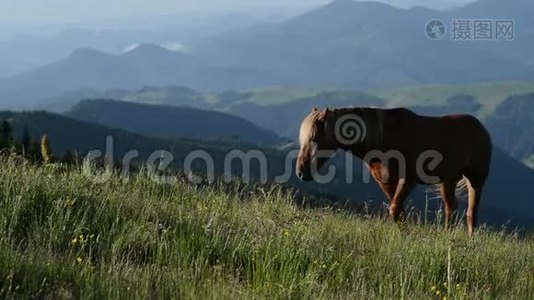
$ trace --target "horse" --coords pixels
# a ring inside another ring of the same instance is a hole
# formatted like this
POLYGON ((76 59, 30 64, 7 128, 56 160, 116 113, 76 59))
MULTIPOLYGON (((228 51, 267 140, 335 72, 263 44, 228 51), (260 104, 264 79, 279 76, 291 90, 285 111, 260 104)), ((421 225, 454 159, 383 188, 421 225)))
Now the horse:
POLYGON ((296 163, 296 176, 303 181, 310 181, 321 175, 317 172, 338 149, 350 152, 363 161, 389 201, 389 216, 396 223, 403 208, 403 202, 417 184, 438 185, 445 209, 445 228, 450 226, 453 213, 457 206, 456 199, 456 186, 461 181, 465 181, 468 191, 467 227, 469 237, 473 237, 477 221, 477 211, 485 183, 489 173, 492 153, 492 143, 488 131, 476 117, 464 114, 447 115, 435 117, 419 115, 406 108, 395 108, 385 109, 362 107, 346 107, 342 108, 318 110, 316 107, 302 122, 299 135, 300 147, 296 163))

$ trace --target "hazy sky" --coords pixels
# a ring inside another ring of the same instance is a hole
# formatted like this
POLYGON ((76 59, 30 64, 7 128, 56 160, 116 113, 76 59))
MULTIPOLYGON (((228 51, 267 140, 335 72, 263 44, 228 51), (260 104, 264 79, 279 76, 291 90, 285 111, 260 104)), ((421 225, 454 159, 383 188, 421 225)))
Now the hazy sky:
MULTIPOLYGON (((51 22, 67 22, 89 20, 93 19, 121 17, 139 15, 147 15, 177 13, 195 10, 224 10, 228 11, 252 9, 256 7, 280 7, 289 6, 295 9, 310 9, 329 2, 331 0, 0 0, 0 22, 32 23, 51 22)), ((423 5, 427 7, 440 9, 472 2, 472 0, 382 0, 388 3, 400 7, 409 7, 415 5, 423 5)))

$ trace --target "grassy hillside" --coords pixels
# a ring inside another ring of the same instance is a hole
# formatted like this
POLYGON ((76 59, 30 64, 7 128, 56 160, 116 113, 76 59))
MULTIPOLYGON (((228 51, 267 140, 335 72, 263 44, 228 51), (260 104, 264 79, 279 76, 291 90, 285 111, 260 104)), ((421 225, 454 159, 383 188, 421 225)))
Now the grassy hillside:
MULTIPOLYGON (((534 82, 512 81, 496 81, 494 82, 485 82, 462 85, 425 85, 403 88, 367 90, 364 92, 371 97, 375 97, 383 99, 391 106, 435 106, 446 105, 448 99, 460 95, 466 95, 473 96, 484 108, 480 111, 484 115, 491 114, 500 103, 510 96, 515 95, 534 93, 534 82)), ((316 89, 299 89, 278 87, 278 88, 257 89, 248 93, 249 97, 246 101, 265 106, 287 103, 306 98, 316 98, 320 96, 321 91, 316 89)), ((343 91, 338 89, 338 93, 343 91)))
MULTIPOLYGON (((375 97, 383 99, 391 106, 437 106, 446 105, 448 99, 460 95, 465 95, 472 96, 483 106, 481 112, 485 116, 492 113, 497 106, 509 96, 532 93, 534 92, 534 82, 514 81, 496 81, 494 82, 483 82, 464 85, 425 85, 402 88, 366 90, 365 92, 370 97, 375 97)), ((321 92, 327 93, 337 92, 338 94, 345 93, 349 93, 352 91, 334 90, 300 89, 277 87, 273 88, 257 89, 247 93, 248 97, 246 101, 267 106, 293 102, 305 98, 313 99, 322 97, 321 92)))
POLYGON ((497 106, 499 104, 511 95, 525 94, 534 92, 534 82, 509 81, 499 81, 497 82, 485 82, 466 85, 432 85, 397 89, 368 91, 369 94, 388 100, 390 105, 399 106, 407 106, 424 105, 433 106, 446 104, 447 99, 459 95, 469 95, 475 97, 483 107, 481 113, 485 116, 492 113, 497 106))
POLYGON ((155 184, 145 175, 132 176, 127 183, 115 177, 105 184, 93 184, 78 170, 55 166, 38 167, 25 164, 15 159, 2 159, 0 209, 0 293, 2 297, 71 298, 146 298, 150 297, 199 298, 331 298, 484 299, 526 299, 534 297, 534 240, 521 240, 514 236, 480 230, 473 241, 467 240, 464 228, 456 228, 448 232, 435 225, 407 224, 401 232, 396 226, 380 219, 354 215, 341 211, 304 209, 294 205, 291 196, 276 189, 269 190, 251 187, 242 190, 219 187, 198 187, 179 182, 171 186, 155 184))
POLYGON ((269 87, 271 88, 256 89, 248 93, 249 97, 247 101, 255 104, 267 106, 281 104, 290 102, 299 99, 305 98, 312 97, 320 93, 320 90, 316 89, 311 89, 291 87, 269 87))

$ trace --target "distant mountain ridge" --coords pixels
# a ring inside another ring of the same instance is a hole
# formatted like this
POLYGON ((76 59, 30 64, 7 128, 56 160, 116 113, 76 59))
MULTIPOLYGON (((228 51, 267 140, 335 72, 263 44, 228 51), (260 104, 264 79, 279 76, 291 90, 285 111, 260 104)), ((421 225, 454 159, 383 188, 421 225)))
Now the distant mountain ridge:
POLYGON ((471 85, 447 86, 443 85, 412 87, 388 90, 369 90, 364 92, 352 90, 301 90, 278 88, 241 92, 229 91, 218 94, 205 94, 186 87, 146 87, 137 91, 117 90, 109 90, 102 92, 87 90, 65 95, 57 102, 45 107, 48 110, 62 112, 78 103, 80 98, 101 99, 112 98, 128 102, 161 105, 182 106, 222 112, 243 118, 282 137, 293 139, 297 138, 299 125, 298 121, 305 117, 313 106, 322 107, 335 107, 348 106, 407 107, 422 115, 439 115, 455 113, 467 113, 478 116, 489 128, 495 144, 503 149, 508 154, 519 161, 528 161, 532 167, 530 157, 534 155, 533 136, 534 125, 530 120, 534 109, 530 100, 534 92, 534 82, 486 82, 471 85))
POLYGON ((78 120, 118 128, 145 135, 175 138, 189 138, 205 140, 221 140, 225 139, 266 146, 275 146, 282 141, 275 133, 261 128, 251 122, 239 117, 219 112, 203 110, 187 107, 181 107, 143 104, 105 99, 83 100, 64 114, 78 120))
POLYGON ((20 75, 10 79, 0 80, 0 97, 7 102, 11 100, 18 103, 21 99, 30 104, 42 99, 54 96, 66 91, 88 88, 95 89, 120 88, 126 89, 153 84, 177 84, 181 75, 185 76, 189 70, 186 66, 196 65, 196 60, 184 54, 168 50, 161 46, 142 44, 131 51, 118 55, 113 55, 92 49, 82 48, 76 50, 66 59, 37 69, 31 72, 20 75), (31 87, 31 91, 26 90, 31 87))
POLYGON ((488 118, 487 124, 494 137, 494 142, 512 156, 520 161, 526 161, 534 156, 534 93, 530 94, 510 96, 502 103, 497 108, 495 114, 488 118))

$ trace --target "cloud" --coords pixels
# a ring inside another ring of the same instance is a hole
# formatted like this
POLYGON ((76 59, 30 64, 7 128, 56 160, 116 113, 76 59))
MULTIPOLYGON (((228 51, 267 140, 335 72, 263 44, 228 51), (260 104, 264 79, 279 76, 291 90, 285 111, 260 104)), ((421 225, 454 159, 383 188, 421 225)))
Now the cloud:
POLYGON ((122 52, 125 53, 132 51, 139 47, 140 44, 139 43, 135 43, 133 44, 132 44, 124 48, 122 52))
MULTIPOLYGON (((184 47, 183 44, 176 42, 165 42, 167 43, 160 44, 160 46, 170 51, 175 52, 180 52, 184 51, 184 47)), ((122 51, 122 53, 127 53, 132 51, 136 49, 140 46, 140 43, 135 43, 125 47, 122 51)))
POLYGON ((177 42, 168 42, 160 45, 170 51, 176 52, 180 52, 184 50, 184 46, 181 44, 177 42))

